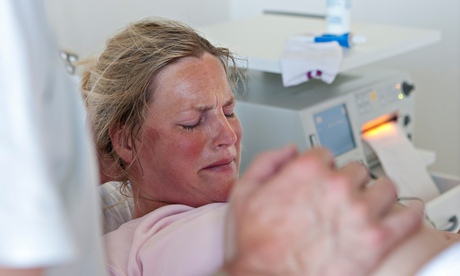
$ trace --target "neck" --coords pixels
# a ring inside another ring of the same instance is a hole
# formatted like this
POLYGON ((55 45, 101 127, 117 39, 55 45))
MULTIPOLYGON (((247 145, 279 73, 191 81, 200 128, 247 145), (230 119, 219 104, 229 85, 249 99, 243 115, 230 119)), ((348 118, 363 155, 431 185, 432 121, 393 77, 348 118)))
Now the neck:
POLYGON ((166 203, 160 202, 149 200, 151 199, 144 199, 136 197, 134 197, 134 218, 139 218, 163 206, 169 205, 166 203))
POLYGON ((131 187, 133 196, 134 204, 134 218, 139 218, 163 206, 169 205, 169 203, 156 200, 147 195, 141 190, 139 189, 137 185, 132 182, 131 183, 131 187))

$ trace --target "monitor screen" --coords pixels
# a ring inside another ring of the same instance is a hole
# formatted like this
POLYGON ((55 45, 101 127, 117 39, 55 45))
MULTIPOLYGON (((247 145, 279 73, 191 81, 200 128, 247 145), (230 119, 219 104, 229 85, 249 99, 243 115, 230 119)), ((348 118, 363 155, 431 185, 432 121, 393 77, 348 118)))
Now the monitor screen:
POLYGON ((314 115, 314 119, 320 143, 324 147, 332 151, 335 156, 338 156, 346 152, 355 148, 356 146, 345 103, 329 109, 314 115))

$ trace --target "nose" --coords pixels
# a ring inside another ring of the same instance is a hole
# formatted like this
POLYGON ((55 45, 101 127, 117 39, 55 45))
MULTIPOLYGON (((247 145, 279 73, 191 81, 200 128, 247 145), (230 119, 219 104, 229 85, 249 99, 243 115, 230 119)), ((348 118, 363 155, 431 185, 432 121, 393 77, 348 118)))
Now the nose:
POLYGON ((229 121, 229 119, 224 115, 226 114, 220 113, 215 123, 214 132, 214 137, 213 146, 217 148, 225 148, 235 144, 237 140, 237 135, 232 125, 229 121))

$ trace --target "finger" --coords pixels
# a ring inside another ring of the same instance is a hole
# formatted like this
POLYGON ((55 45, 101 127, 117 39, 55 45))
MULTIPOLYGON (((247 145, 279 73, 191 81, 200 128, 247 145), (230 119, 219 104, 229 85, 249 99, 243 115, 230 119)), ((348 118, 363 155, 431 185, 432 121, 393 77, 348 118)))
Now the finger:
POLYGON ((235 210, 244 205, 238 204, 241 202, 247 202, 248 197, 253 201, 257 200, 261 196, 257 197, 251 196, 258 186, 265 182, 268 178, 274 174, 285 164, 297 156, 296 146, 290 145, 283 148, 262 154, 254 160, 244 176, 234 186, 230 199, 231 204, 230 205, 227 217, 226 232, 226 251, 225 253, 226 259, 230 259, 234 257, 235 252, 235 212, 239 213, 235 210))
POLYGON ((335 171, 330 168, 335 167, 334 161, 334 157, 329 150, 322 148, 315 148, 304 153, 289 162, 280 169, 279 173, 274 176, 272 183, 280 189, 296 189, 297 193, 303 190, 310 190, 312 185, 315 186, 321 185, 327 175, 335 171), (284 185, 279 185, 280 182, 284 185))
POLYGON ((301 155, 308 158, 308 156, 313 156, 326 165, 330 168, 335 168, 335 158, 332 152, 329 150, 325 148, 318 147, 305 152, 301 155))
POLYGON ((386 252, 387 252, 406 238, 414 233, 419 230, 422 224, 424 212, 424 204, 420 201, 415 201, 410 203, 407 207, 399 207, 395 209, 386 216, 381 223, 385 233, 384 237, 381 241, 381 245, 386 252))
POLYGON ((296 149, 294 145, 289 145, 280 149, 267 152, 260 155, 254 160, 243 177, 247 180, 253 182, 262 182, 264 181, 278 171, 280 167, 290 160, 296 156, 296 149))
POLYGON ((361 189, 365 187, 369 181, 370 180, 370 176, 368 171, 366 167, 362 164, 357 162, 352 162, 339 169, 339 173, 343 176, 347 178, 350 183, 352 183, 354 188, 358 188, 361 189))
POLYGON ((379 178, 378 180, 374 181, 373 185, 366 189, 363 194, 364 198, 367 202, 371 202, 372 210, 371 216, 375 216, 380 217, 388 213, 392 208, 396 201, 397 195, 395 186, 391 180, 387 178, 379 178))

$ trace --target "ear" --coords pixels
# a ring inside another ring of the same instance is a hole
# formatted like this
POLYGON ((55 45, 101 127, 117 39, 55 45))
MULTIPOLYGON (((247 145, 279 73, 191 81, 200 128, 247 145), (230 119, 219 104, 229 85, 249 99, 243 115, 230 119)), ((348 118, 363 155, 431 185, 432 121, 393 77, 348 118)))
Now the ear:
POLYGON ((125 126, 118 124, 113 126, 109 130, 109 134, 112 144, 114 150, 127 164, 132 163, 134 154, 134 150, 130 136, 125 126))

